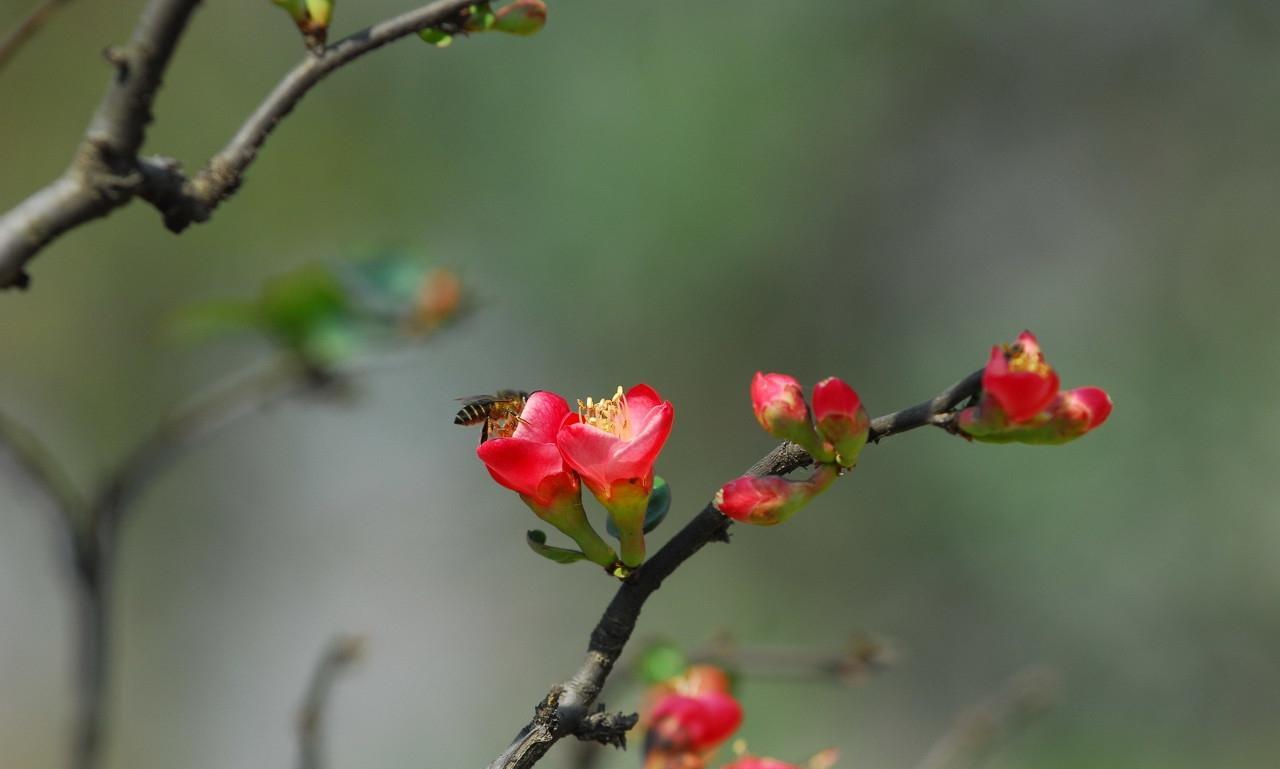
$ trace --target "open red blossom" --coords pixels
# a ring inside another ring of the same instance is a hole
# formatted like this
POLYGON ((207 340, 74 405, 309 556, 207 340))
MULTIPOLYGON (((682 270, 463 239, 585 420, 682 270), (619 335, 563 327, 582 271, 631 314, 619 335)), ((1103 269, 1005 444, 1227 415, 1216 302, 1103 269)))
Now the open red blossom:
POLYGON ((530 396, 521 414, 519 423, 510 437, 493 438, 479 445, 476 453, 496 481, 541 505, 549 505, 558 498, 580 494, 578 480, 565 462, 556 443, 557 432, 570 410, 564 398, 551 392, 539 391, 530 396))
POLYGON ((670 433, 673 420, 673 406, 648 385, 638 384, 623 394, 621 387, 613 397, 596 402, 590 399, 580 405, 579 413, 564 416, 555 441, 566 463, 580 474, 583 481, 606 506, 623 483, 646 498, 652 489, 654 464, 670 433))
POLYGON ((741 723, 743 713, 740 705, 731 695, 718 691, 705 691, 695 695, 681 694, 667 694, 656 702, 650 716, 650 727, 646 736, 645 753, 657 752, 666 754, 690 752, 700 753, 714 749, 731 736, 741 723))
POLYGON ((1045 361, 1036 337, 1030 331, 1023 331, 1013 345, 993 347, 989 361, 983 373, 982 384, 983 390, 1003 411, 1011 423, 1020 423, 1032 419, 1049 405, 1059 390, 1059 376, 1045 361))

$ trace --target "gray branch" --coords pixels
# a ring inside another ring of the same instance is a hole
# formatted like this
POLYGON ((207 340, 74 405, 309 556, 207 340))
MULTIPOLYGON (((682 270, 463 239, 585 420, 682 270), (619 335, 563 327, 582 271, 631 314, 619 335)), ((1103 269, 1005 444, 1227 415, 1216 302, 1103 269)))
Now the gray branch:
POLYGON ((207 221, 216 207, 239 188, 245 172, 279 121, 289 114, 307 92, 330 73, 391 42, 429 27, 450 28, 476 0, 439 0, 360 31, 308 56, 284 77, 228 143, 196 174, 188 179, 175 160, 161 156, 143 157, 139 155, 151 117, 151 106, 172 53, 199 0, 152 0, 142 13, 129 45, 108 50, 107 57, 117 70, 68 169, 61 176, 0 217, 0 288, 29 286, 26 264, 57 237, 87 222, 100 218, 140 197, 161 212, 167 229, 179 233, 190 224, 207 221))

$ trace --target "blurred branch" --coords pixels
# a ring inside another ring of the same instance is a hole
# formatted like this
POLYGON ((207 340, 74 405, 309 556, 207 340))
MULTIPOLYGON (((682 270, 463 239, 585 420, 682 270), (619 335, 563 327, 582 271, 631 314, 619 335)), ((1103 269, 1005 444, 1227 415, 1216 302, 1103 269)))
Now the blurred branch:
POLYGON ((771 676, 792 679, 804 677, 827 679, 846 686, 854 686, 863 683, 870 675, 881 672, 892 666, 898 657, 898 652, 887 642, 860 634, 852 637, 844 647, 836 649, 818 649, 783 646, 741 646, 731 638, 724 637, 716 639, 704 649, 696 650, 688 656, 691 664, 710 664, 754 677, 771 676))
POLYGON ((343 636, 331 641, 317 662, 314 669, 298 714, 297 731, 299 753, 298 764, 299 769, 324 769, 323 726, 329 697, 337 678, 363 655, 364 640, 357 636, 343 636))
POLYGON ((4 67, 22 45, 26 43, 53 14, 60 7, 66 4, 69 0, 41 0, 0 42, 0 70, 4 67))
POLYGON ((73 531, 85 508, 85 502, 62 466, 32 432, 4 414, 0 414, 0 451, 7 451, 12 457, 17 467, 31 484, 46 496, 58 517, 56 522, 60 531, 73 531))
MULTIPOLYGON (((552 688, 536 710, 533 720, 523 727, 506 749, 489 765, 490 769, 526 769, 536 764, 556 742, 569 735, 580 736, 581 725, 633 632, 644 603, 680 565, 709 542, 726 542, 732 521, 709 504, 621 585, 591 634, 585 661, 572 677, 552 688)), ((975 372, 928 401, 872 420, 871 441, 939 422, 934 417, 946 414, 979 392, 982 372, 975 372)), ((759 475, 783 474, 812 463, 811 457, 793 444, 783 443, 755 464, 748 473, 759 475)))
POLYGON ((313 86, 337 69, 393 41, 429 27, 448 26, 476 0, 439 0, 352 34, 307 57, 288 73, 221 151, 197 174, 189 179, 171 157, 140 157, 145 128, 151 119, 151 106, 176 44, 200 0, 152 0, 143 11, 128 45, 107 50, 107 58, 117 70, 71 163, 65 173, 0 217, 0 288, 28 286, 30 279, 24 267, 49 243, 67 231, 104 216, 140 197, 157 207, 170 231, 179 232, 191 223, 207 221, 213 210, 239 187, 244 173, 271 132, 313 86))
POLYGON ((85 502, 52 457, 29 432, 12 421, 0 417, 0 448, 7 447, 27 476, 55 502, 60 513, 58 520, 69 553, 65 561, 76 590, 78 690, 71 763, 72 769, 94 769, 100 764, 102 736, 106 721, 105 698, 108 683, 111 592, 119 534, 131 504, 162 470, 193 446, 223 428, 290 395, 306 393, 341 393, 345 379, 288 361, 226 382, 170 412, 108 476, 96 494, 85 502))
POLYGON ((1006 681, 999 691, 986 700, 967 707, 957 715, 951 728, 935 742, 916 769, 968 769, 975 766, 1001 742, 1022 729, 1052 706, 1059 686, 1057 675, 1052 670, 1036 667, 1022 670, 1006 681))

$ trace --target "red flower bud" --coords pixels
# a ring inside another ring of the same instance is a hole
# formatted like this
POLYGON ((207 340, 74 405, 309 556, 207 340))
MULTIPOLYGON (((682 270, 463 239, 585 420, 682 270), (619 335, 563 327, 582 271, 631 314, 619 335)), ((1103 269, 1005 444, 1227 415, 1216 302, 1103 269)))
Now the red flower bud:
POLYGON ((1097 387, 1083 387, 1060 392, 1045 410, 1026 422, 1013 424, 1003 419, 998 410, 994 412, 984 405, 964 410, 957 417, 957 427, 968 436, 981 442, 1000 443, 1013 442, 1046 445, 1063 444, 1080 437, 1099 426, 1109 417, 1113 404, 1106 392, 1097 387))
POLYGON ((818 436, 812 423, 801 385, 795 378, 784 374, 757 372, 750 387, 753 409, 758 422, 768 433, 780 439, 794 442, 806 449, 819 462, 832 461, 834 452, 818 436))
POLYGON ((828 486, 839 475, 839 470, 831 465, 819 465, 812 477, 803 481, 790 480, 777 476, 742 476, 724 485, 716 494, 713 503, 723 514, 740 522, 768 526, 782 523, 828 486))
POLYGON ((1030 331, 1024 331, 1013 345, 993 347, 989 361, 984 371, 982 382, 984 394, 995 402, 1012 423, 1029 421, 1047 407, 1059 390, 1059 377, 1046 362, 1035 337, 1030 331))
POLYGON ((844 467, 854 467, 860 452, 867 442, 870 428, 870 419, 857 394, 846 382, 831 376, 814 386, 813 409, 818 429, 824 438, 835 447, 837 462, 844 467))

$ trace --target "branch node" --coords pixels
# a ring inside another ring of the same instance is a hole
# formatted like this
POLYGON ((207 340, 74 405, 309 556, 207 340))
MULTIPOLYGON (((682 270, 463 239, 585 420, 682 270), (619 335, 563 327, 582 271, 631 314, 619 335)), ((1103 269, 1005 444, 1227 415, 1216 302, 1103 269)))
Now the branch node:
POLYGON ((599 703, 592 713, 582 720, 573 733, 581 741, 595 742, 622 750, 626 750, 626 735, 639 721, 639 715, 635 713, 628 714, 621 712, 605 713, 605 704, 599 703))

